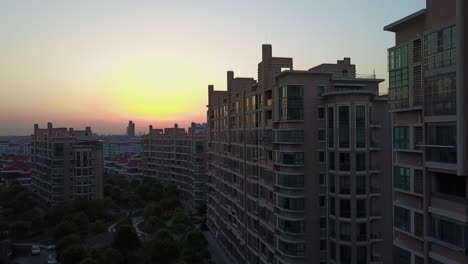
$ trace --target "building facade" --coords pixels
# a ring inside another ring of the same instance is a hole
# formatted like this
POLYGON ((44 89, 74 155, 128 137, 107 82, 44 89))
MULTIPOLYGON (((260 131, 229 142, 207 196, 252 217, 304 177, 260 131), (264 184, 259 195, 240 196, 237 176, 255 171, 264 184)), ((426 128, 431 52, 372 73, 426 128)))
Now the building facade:
POLYGON ((227 91, 216 91, 209 85, 208 124, 209 131, 208 142, 209 151, 208 172, 208 227, 234 262, 243 263, 381 263, 385 260, 391 262, 391 254, 386 253, 385 248, 391 248, 391 227, 392 211, 390 166, 391 160, 391 145, 387 140, 390 136, 390 117, 388 110, 387 98, 378 94, 378 86, 381 81, 373 76, 361 76, 356 74, 355 66, 346 58, 334 64, 323 64, 305 71, 292 70, 292 59, 272 57, 271 45, 263 45, 262 60, 258 66, 258 82, 251 78, 234 78, 232 71, 227 74, 227 91))
POLYGON ((46 206, 52 206, 58 203, 80 198, 89 199, 98 199, 103 197, 103 166, 102 143, 93 137, 90 126, 81 131, 64 128, 53 128, 52 123, 48 123, 47 128, 40 129, 38 125, 34 125, 34 134, 32 135, 31 146, 32 179, 31 186, 36 197, 46 206))
POLYGON ((154 178, 165 184, 173 184, 177 186, 181 193, 182 197, 193 210, 200 211, 204 211, 206 206, 206 138, 207 132, 206 124, 200 124, 192 123, 190 129, 179 128, 177 124, 173 128, 155 129, 151 126, 149 128, 149 133, 143 137, 142 170, 144 176, 154 178))
POLYGON ((444 0, 426 0, 426 8, 388 25, 383 29, 395 33, 395 46, 388 50, 389 88, 389 102, 391 107, 393 147, 392 159, 393 171, 393 199, 394 221, 393 225, 394 263, 468 263, 468 183, 467 178, 468 144, 468 113, 467 109, 468 95, 466 83, 467 69, 467 6, 466 1, 444 0))
POLYGON ((135 123, 134 123, 131 121, 129 121, 129 123, 127 127, 127 136, 130 137, 135 137, 135 123))

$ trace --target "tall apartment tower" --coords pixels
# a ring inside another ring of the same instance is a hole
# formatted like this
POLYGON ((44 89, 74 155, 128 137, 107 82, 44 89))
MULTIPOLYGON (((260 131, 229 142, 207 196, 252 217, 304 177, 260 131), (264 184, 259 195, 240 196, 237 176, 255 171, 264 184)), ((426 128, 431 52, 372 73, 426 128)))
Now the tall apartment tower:
POLYGON ((227 73, 227 91, 217 91, 210 85, 208 89, 209 101, 207 114, 209 133, 207 220, 208 227, 235 263, 273 263, 277 264, 296 263, 391 263, 392 254, 385 248, 391 248, 392 225, 391 172, 390 118, 386 96, 379 96, 378 87, 381 80, 371 76, 357 75, 349 57, 334 64, 323 64, 305 71, 292 70, 292 59, 272 57, 271 45, 263 45, 262 60, 258 66, 258 82, 251 78, 235 78, 232 72, 227 73))
POLYGON ((149 128, 149 133, 143 137, 142 165, 144 176, 154 178, 165 184, 173 184, 177 186, 181 193, 182 198, 194 209, 198 211, 204 211, 206 207, 206 146, 207 128, 206 124, 202 124, 192 123, 190 129, 179 128, 177 124, 172 128, 154 129, 151 125, 149 128))
POLYGON ((468 10, 466 1, 444 0, 427 0, 426 8, 388 25, 383 29, 395 33, 395 47, 388 49, 389 91, 389 102, 391 107, 393 147, 392 159, 393 171, 393 208, 394 212, 393 239, 394 263, 404 264, 409 263, 468 263, 468 135, 468 96, 466 80, 467 73, 467 20, 468 10))
POLYGON ((135 123, 134 123, 131 121, 129 121, 129 123, 127 127, 127 136, 130 137, 135 137, 135 123))
POLYGON ((79 131, 72 128, 53 128, 52 123, 48 123, 47 128, 41 129, 35 123, 31 143, 32 179, 32 188, 34 193, 41 202, 47 206, 52 206, 58 203, 78 199, 98 199, 103 197, 103 165, 102 142, 94 138, 90 127, 79 131))

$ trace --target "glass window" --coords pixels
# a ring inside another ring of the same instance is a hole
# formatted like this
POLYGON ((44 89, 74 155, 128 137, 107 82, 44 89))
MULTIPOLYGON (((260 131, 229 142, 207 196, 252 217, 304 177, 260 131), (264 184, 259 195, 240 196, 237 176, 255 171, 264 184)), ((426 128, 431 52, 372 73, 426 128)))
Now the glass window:
POLYGON ((459 224, 455 223, 442 219, 435 218, 433 222, 433 232, 435 237, 440 240, 456 246, 462 247, 466 246, 467 242, 464 243, 464 236, 468 235, 467 228, 459 224))
POLYGON ((318 160, 320 163, 324 163, 325 161, 325 152, 323 151, 319 151, 318 160))
POLYGON ((429 161, 457 164, 457 131, 455 123, 451 124, 428 124, 426 136, 427 140, 426 141, 429 146, 430 147, 426 147, 426 160, 429 161))
POLYGON ((349 148, 349 106, 340 106, 338 111, 339 117, 339 147, 342 148, 349 148))
POLYGON ((288 233, 292 233, 299 234, 304 232, 304 221, 302 220, 297 220, 283 219, 279 217, 277 219, 277 228, 282 231, 288 233))
POLYGON ((452 26, 429 34, 425 35, 424 46, 424 63, 426 70, 431 70, 444 67, 450 66, 456 64, 456 26, 452 26))
POLYGON ((304 165, 304 153, 302 152, 277 152, 277 163, 285 165, 304 165))
POLYGON ((350 176, 348 175, 341 175, 340 178, 340 194, 350 194, 350 176))
POLYGON ((303 211, 304 209, 304 198, 302 197, 286 197, 279 195, 277 197, 277 205, 278 207, 286 210, 297 211, 303 211))
POLYGON ((357 175, 356 178, 356 194, 366 194, 366 175, 357 175))
POLYGON ((335 215, 335 199, 334 197, 330 197, 329 200, 329 205, 330 215, 335 215))
POLYGON ((320 195, 319 198, 319 206, 321 207, 325 207, 326 205, 326 201, 325 203, 326 199, 326 196, 324 195, 320 195))
POLYGON ((340 202, 340 217, 350 218, 350 200, 346 199, 341 199, 340 202))
POLYGON ((389 50, 389 59, 388 57, 389 65, 389 70, 393 70, 408 66, 408 45, 404 45, 399 47, 393 48, 389 50))
POLYGON ((292 242, 284 241, 278 238, 278 250, 284 254, 286 255, 300 257, 304 256, 305 252, 305 247, 304 243, 296 243, 292 242))
POLYGON ((321 85, 319 85, 317 90, 317 94, 318 96, 322 96, 325 90, 325 86, 321 85))
POLYGON ((304 175, 302 174, 286 174, 278 173, 277 176, 277 185, 285 187, 294 188, 303 188, 304 186, 304 175))
POLYGON ((396 149, 409 149, 410 140, 409 131, 409 127, 403 126, 397 126, 393 128, 393 147, 396 149))
POLYGON ((424 90, 425 102, 425 115, 428 116, 455 115, 456 113, 456 78, 455 74, 449 74, 428 78, 426 80, 426 85, 424 90))
POLYGON ((436 183, 436 191, 443 194, 447 195, 456 196, 462 198, 466 198, 467 194, 467 177, 461 177, 456 175, 441 173, 435 173, 436 183))
POLYGON ((394 48, 389 50, 389 59, 388 57, 389 65, 389 102, 391 109, 405 108, 409 107, 409 96, 408 85, 409 81, 408 66, 408 44, 400 47, 394 48))
POLYGON ((348 246, 341 245, 340 248, 340 263, 343 264, 350 264, 352 260, 351 248, 352 247, 348 246))
POLYGON ((335 243, 331 241, 329 243, 329 249, 330 259, 335 260, 336 260, 336 250, 335 243))
POLYGON ((411 221, 410 210, 398 206, 394 206, 394 226, 402 230, 410 233, 411 231, 411 221))
POLYGON ((367 240, 367 224, 365 223, 358 223, 356 224, 357 228, 357 241, 363 241, 367 240))
POLYGON ((334 146, 334 108, 332 107, 328 107, 328 144, 330 148, 333 148, 334 146))
POLYGON ((402 167, 396 166, 394 168, 394 187, 400 189, 407 191, 410 191, 410 170, 411 169, 402 167))
POLYGON ((324 119, 325 117, 325 108, 323 107, 318 107, 318 119, 324 119))
POLYGON ((350 153, 340 153, 340 171, 349 171, 350 169, 350 153))
POLYGON ((321 217, 320 220, 320 229, 326 229, 327 227, 327 218, 325 217, 321 217))
POLYGON ((357 105, 356 108, 356 148, 365 148, 366 146, 366 107, 362 105, 357 105))
POLYGON ((356 154, 356 171, 365 171, 366 169, 366 153, 364 152, 359 152, 357 153, 356 154))
POLYGON ((362 264, 366 264, 367 262, 367 247, 363 246, 359 246, 361 247, 357 247, 357 263, 362 264))
POLYGON ((279 87, 278 94, 278 112, 279 120, 303 120, 303 85, 286 85, 288 86, 279 87))
POLYGON ((411 253, 408 251, 396 246, 394 246, 394 248, 393 252, 394 258, 393 263, 404 264, 411 264, 412 262, 411 257, 411 253))
POLYGON ((366 200, 359 199, 361 200, 356 200, 356 217, 362 218, 366 217, 366 200))
POLYGON ((282 143, 304 143, 304 131, 302 130, 276 130, 275 133, 276 137, 275 138, 275 142, 282 143))
POLYGON ((340 222, 340 239, 347 241, 351 240, 351 225, 350 223, 346 223, 342 222, 341 224, 340 222))
POLYGON ((329 152, 329 169, 331 170, 335 170, 335 153, 333 152, 329 152))
POLYGON ((329 176, 329 188, 330 192, 334 193, 335 191, 335 175, 330 173, 329 176))
POLYGON ((319 176, 319 183, 320 185, 324 185, 326 184, 325 181, 325 175, 324 173, 320 173, 319 176))

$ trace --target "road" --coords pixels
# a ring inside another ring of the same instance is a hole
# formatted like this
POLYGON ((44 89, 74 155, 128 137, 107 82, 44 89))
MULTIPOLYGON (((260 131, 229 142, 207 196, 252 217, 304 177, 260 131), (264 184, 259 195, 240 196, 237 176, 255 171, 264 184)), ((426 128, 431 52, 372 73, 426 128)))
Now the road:
MULTIPOLYGON (((30 256, 25 256, 19 257, 14 259, 14 263, 21 264, 43 264, 47 263, 48 255, 51 254, 55 254, 55 252, 47 251, 47 249, 45 245, 40 245, 38 246, 42 249, 40 255, 30 256)), ((16 245, 25 245, 23 246, 33 245, 33 243, 22 243, 16 245)))
MULTIPOLYGON (((147 233, 146 233, 139 228, 139 224, 144 221, 143 217, 133 217, 132 220, 132 224, 137 234, 141 240, 147 240, 151 238, 151 235, 147 233)), ((114 223, 107 228, 108 232, 115 232, 116 230, 116 223, 114 223)))

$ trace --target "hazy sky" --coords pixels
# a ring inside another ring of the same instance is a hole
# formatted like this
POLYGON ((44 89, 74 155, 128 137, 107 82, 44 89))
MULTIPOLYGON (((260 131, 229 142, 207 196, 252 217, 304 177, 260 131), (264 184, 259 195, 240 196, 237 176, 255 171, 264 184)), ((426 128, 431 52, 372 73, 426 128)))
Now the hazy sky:
MULTIPOLYGON (((149 123, 157 127, 165 127, 177 122, 183 127, 191 121, 203 122, 206 116, 207 84, 214 84, 216 89, 225 90, 226 70, 234 70, 236 76, 256 78, 256 68, 261 56, 261 43, 273 44, 273 56, 293 57, 295 69, 306 69, 324 62, 333 62, 344 57, 351 57, 359 73, 371 73, 375 70, 378 77, 387 79, 386 50, 393 45, 393 34, 382 30, 384 26, 425 6, 425 0, 329 0, 277 1, 235 0, 192 1, 95 0, 57 1, 37 0, 0 0, 0 135, 31 135, 34 122, 44 127, 49 120, 59 127, 72 126, 78 129, 89 125, 97 133, 124 133, 128 120, 136 121, 137 131, 146 131, 149 123)), ((386 83, 381 86, 382 91, 386 91, 386 83)))

